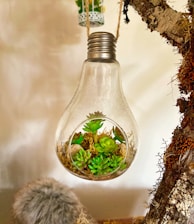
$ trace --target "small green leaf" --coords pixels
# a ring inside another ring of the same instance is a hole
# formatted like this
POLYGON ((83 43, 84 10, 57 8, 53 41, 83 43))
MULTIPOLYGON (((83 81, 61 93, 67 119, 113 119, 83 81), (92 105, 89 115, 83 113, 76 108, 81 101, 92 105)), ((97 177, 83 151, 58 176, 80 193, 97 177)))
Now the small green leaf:
POLYGON ((125 139, 121 131, 118 127, 113 127, 113 129, 114 139, 120 141, 121 143, 125 142, 125 139))
POLYGON ((83 142, 84 138, 83 134, 80 132, 79 133, 75 133, 75 135, 74 135, 72 140, 72 144, 79 144, 79 145, 83 142))
POLYGON ((93 133, 94 134, 96 133, 98 129, 100 129, 103 125, 103 120, 101 119, 95 119, 97 120, 92 120, 86 123, 83 128, 84 131, 93 133))

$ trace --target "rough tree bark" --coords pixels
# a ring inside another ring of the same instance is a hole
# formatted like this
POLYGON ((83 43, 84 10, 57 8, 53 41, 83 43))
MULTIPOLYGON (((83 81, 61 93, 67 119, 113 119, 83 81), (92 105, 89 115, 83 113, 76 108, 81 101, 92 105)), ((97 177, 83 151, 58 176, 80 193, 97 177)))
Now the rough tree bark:
POLYGON ((183 58, 177 77, 179 81, 179 88, 181 96, 177 101, 177 105, 181 114, 181 122, 175 129, 172 136, 172 140, 170 144, 167 148, 163 156, 163 160, 164 170, 162 178, 155 192, 148 212, 144 219, 143 223, 166 224, 164 223, 173 224, 175 223, 188 224, 194 223, 194 139, 194 0, 188 0, 188 13, 177 12, 170 7, 165 0, 124 0, 125 5, 124 10, 127 20, 127 8, 130 4, 136 10, 147 24, 150 30, 159 32, 163 37, 167 39, 170 44, 177 48, 179 53, 182 54, 183 58))

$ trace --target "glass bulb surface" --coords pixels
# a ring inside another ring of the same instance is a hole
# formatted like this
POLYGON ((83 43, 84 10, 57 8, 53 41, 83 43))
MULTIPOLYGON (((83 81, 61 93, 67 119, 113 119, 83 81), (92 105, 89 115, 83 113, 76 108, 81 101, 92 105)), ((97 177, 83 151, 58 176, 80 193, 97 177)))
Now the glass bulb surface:
POLYGON ((114 178, 125 172, 130 166, 135 156, 137 148, 137 133, 135 120, 131 111, 123 94, 120 79, 120 68, 119 64, 114 58, 114 54, 100 54, 92 54, 91 58, 86 60, 83 64, 81 79, 77 91, 66 109, 59 122, 56 135, 56 151, 59 159, 65 168, 75 175, 90 180, 106 180, 114 178))

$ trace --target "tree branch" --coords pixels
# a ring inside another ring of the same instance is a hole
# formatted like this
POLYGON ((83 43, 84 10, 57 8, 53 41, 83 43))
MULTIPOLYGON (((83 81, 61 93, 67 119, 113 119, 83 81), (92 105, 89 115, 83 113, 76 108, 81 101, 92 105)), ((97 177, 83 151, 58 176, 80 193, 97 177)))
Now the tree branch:
POLYGON ((179 51, 183 56, 183 60, 178 72, 177 77, 179 81, 179 89, 182 96, 181 98, 177 100, 177 106, 179 106, 180 113, 182 113, 182 121, 174 130, 171 143, 166 150, 163 157, 164 162, 164 171, 163 176, 157 188, 148 213, 147 213, 143 222, 147 224, 153 223, 156 224, 164 224, 171 223, 173 224, 194 223, 194 216, 193 212, 194 208, 194 0, 188 0, 188 14, 181 13, 174 10, 167 4, 165 0, 125 0, 125 8, 124 15, 126 12, 126 4, 131 5, 140 15, 147 24, 150 30, 159 32, 164 37, 174 46, 178 47, 179 51))
POLYGON ((139 13, 142 18, 142 20, 146 22, 148 26, 148 28, 152 31, 156 31, 158 32, 164 37, 174 46, 178 47, 180 53, 185 54, 189 48, 190 34, 191 25, 189 21, 189 14, 178 12, 170 7, 166 2, 165 0, 125 0, 125 6, 130 5, 139 13))

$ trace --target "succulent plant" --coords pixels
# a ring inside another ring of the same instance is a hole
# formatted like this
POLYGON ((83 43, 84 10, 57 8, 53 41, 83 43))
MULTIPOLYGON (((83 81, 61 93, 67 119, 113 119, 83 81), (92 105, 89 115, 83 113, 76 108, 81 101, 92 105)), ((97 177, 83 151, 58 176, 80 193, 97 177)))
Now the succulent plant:
POLYGON ((80 150, 73 155, 73 161, 74 165, 80 169, 82 169, 86 167, 91 157, 91 152, 88 150, 84 150, 82 147, 80 150))
POLYGON ((114 141, 111 137, 105 136, 99 139, 99 143, 97 143, 94 145, 96 149, 99 153, 103 153, 102 152, 106 154, 114 151, 118 149, 118 145, 116 144, 115 139, 114 141))
POLYGON ((126 168, 126 163, 121 162, 123 161, 123 157, 121 156, 120 156, 113 154, 110 161, 110 166, 114 169, 115 169, 119 167, 120 167, 121 171, 122 170, 126 168))
POLYGON ((102 153, 90 160, 90 162, 88 166, 93 175, 103 175, 114 172, 116 169, 121 167, 121 169, 123 169, 127 166, 126 165, 125 163, 122 163, 123 157, 115 155, 109 156, 108 157, 102 153))
POLYGON ((102 154, 99 155, 93 158, 88 166, 92 174, 97 175, 101 175, 106 174, 111 172, 110 163, 110 158, 108 157, 106 157, 102 154))
POLYGON ((94 119, 96 120, 92 120, 86 123, 84 126, 83 130, 87 132, 90 132, 94 134, 98 132, 96 131, 101 128, 103 125, 103 121, 105 120, 101 119, 94 119))

